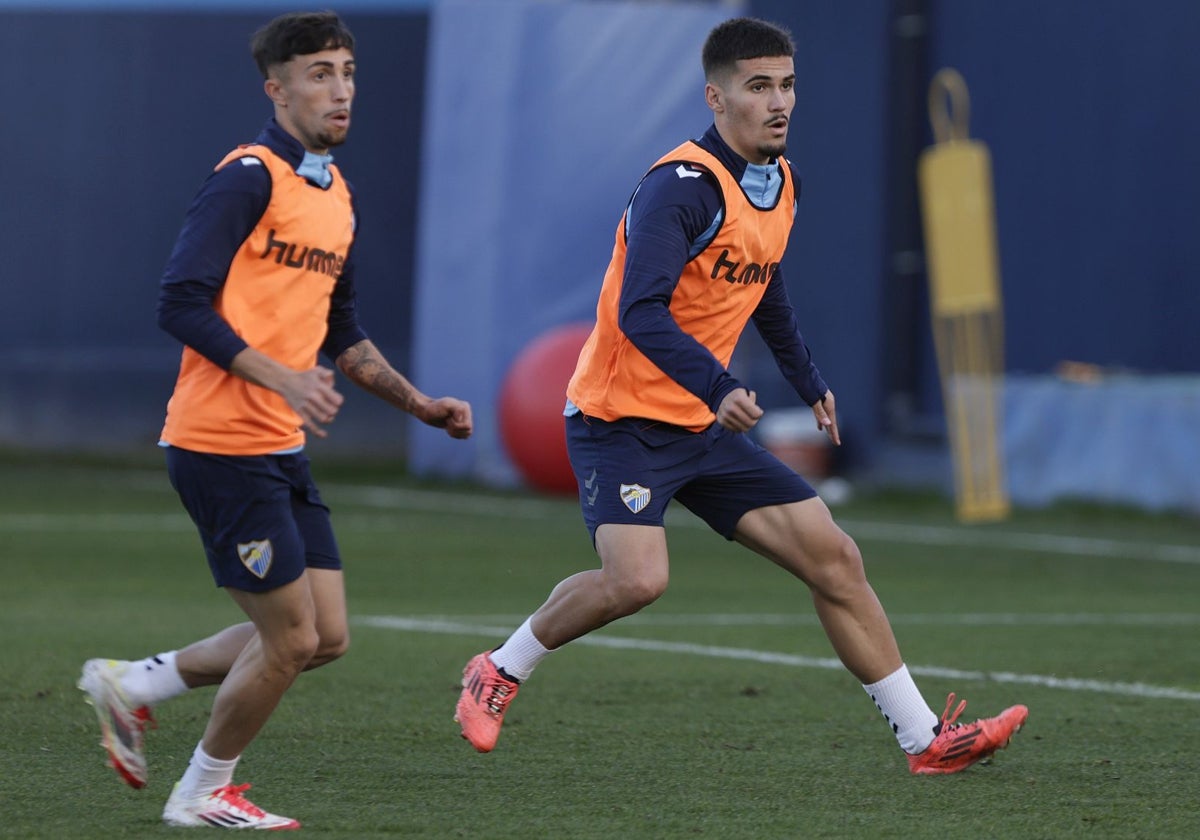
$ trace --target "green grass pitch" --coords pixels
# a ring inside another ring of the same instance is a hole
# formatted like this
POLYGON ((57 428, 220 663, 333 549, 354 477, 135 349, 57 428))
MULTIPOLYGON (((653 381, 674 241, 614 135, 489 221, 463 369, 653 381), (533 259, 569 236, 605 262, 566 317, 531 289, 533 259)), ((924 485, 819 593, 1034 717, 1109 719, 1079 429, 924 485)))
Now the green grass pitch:
MULTIPOLYGON (((898 494, 853 501, 834 514, 858 541, 911 668, 936 713, 950 690, 970 701, 964 720, 1024 702, 1032 711, 1024 731, 990 762, 950 777, 912 777, 881 716, 849 673, 835 666, 805 589, 778 569, 700 527, 685 511, 672 512, 672 586, 658 603, 548 657, 514 703, 496 752, 479 756, 460 738, 452 717, 461 667, 472 654, 497 643, 566 575, 596 564, 574 502, 413 482, 389 466, 324 465, 315 452, 316 472, 334 515, 346 564, 353 642, 347 658, 301 677, 237 769, 258 804, 302 821, 304 835, 325 838, 722 838, 1183 838, 1200 836, 1200 524, 1193 518, 1074 506, 1018 512, 1006 524, 960 527, 947 500, 898 494)), ((150 783, 141 792, 126 788, 104 764, 93 713, 73 684, 88 657, 135 658, 183 645, 241 618, 229 598, 213 587, 196 538, 157 461, 132 464, 9 455, 0 461, 0 838, 144 838, 181 836, 160 823, 161 807, 202 732, 213 694, 206 688, 163 704, 147 737, 150 783)))

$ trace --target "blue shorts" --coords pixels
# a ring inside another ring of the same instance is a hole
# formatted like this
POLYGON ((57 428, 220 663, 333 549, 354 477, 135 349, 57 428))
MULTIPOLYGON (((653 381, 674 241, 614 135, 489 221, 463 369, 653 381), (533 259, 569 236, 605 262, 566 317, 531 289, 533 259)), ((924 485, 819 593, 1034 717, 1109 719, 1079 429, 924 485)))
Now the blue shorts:
POLYGON ((643 418, 625 418, 610 422, 578 413, 565 419, 568 454, 578 483, 583 517, 594 542, 596 529, 603 524, 637 524, 663 526, 666 507, 673 497, 727 539, 732 539, 742 515, 757 508, 806 500, 817 495, 814 489, 801 477, 745 434, 732 432, 715 423, 701 433, 643 418))
POLYGON ((216 585, 252 592, 269 591, 296 580, 307 567, 341 570, 342 566, 328 510, 310 475, 308 458, 300 453, 283 455, 235 456, 200 453, 175 447, 165 448, 170 480, 198 529, 216 585))

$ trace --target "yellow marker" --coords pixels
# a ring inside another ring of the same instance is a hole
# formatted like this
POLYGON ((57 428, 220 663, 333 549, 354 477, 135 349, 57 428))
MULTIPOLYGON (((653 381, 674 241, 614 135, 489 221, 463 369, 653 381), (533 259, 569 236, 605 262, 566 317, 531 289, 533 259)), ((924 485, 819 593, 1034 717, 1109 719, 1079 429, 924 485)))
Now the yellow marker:
POLYGON ((933 330, 954 466, 957 514, 963 521, 995 521, 1008 516, 1009 504, 1000 444, 1001 402, 1004 369, 1003 314, 998 265, 990 155, 983 143, 968 138, 969 99, 965 82, 957 71, 946 67, 936 74, 930 86, 929 111, 936 143, 920 156, 918 171, 933 330))

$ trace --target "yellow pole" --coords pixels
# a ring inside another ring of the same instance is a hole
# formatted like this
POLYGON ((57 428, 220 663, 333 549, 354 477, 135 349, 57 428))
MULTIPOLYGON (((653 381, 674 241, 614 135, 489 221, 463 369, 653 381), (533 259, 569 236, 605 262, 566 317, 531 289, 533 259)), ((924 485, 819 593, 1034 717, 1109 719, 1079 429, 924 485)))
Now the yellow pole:
POLYGON ((1009 503, 1002 456, 1003 318, 996 239, 990 156, 985 145, 968 137, 969 97, 965 82, 956 70, 946 67, 936 74, 930 86, 929 109, 935 144, 922 153, 918 167, 933 329, 954 470, 957 515, 964 521, 997 521, 1009 515, 1009 503))

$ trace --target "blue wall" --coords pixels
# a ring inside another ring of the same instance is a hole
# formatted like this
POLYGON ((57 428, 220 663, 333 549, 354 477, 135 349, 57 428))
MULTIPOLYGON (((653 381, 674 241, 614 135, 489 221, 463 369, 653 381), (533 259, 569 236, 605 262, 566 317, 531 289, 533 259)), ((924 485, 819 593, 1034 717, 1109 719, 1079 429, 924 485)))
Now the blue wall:
POLYGON ((1162 0, 1134 3, 1123 0, 1005 0, 945 0, 936 4, 932 66, 954 65, 971 86, 972 134, 988 143, 992 150, 1011 371, 1045 372, 1064 358, 1153 372, 1200 372, 1200 345, 1194 325, 1200 322, 1200 238, 1196 234, 1200 211, 1200 48, 1200 3, 1162 0))

